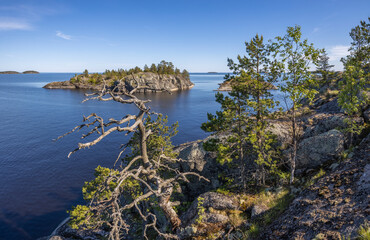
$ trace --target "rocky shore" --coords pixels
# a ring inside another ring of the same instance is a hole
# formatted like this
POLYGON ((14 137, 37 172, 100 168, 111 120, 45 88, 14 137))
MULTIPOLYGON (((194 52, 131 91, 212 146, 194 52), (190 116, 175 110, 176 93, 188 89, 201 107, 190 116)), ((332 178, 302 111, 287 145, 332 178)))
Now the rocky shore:
MULTIPOLYGON (((173 91, 191 89, 195 84, 190 81, 190 79, 180 75, 160 74, 148 72, 142 72, 138 73, 124 77, 123 81, 126 87, 130 89, 139 86, 139 90, 136 92, 150 92, 173 91)), ((73 78, 69 81, 57 82, 52 82, 45 85, 44 88, 49 89, 80 89, 101 90, 104 85, 103 80, 95 81, 91 81, 92 76, 90 75, 88 76, 83 76, 77 80, 73 78)), ((113 80, 108 80, 107 82, 111 87, 120 82, 113 80)))

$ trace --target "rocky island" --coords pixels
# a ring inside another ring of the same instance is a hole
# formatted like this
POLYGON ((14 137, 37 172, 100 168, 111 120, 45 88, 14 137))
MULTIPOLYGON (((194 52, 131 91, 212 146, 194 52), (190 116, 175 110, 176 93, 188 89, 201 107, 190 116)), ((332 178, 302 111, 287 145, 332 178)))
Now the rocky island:
POLYGON ((184 90, 192 88, 195 85, 190 81, 189 74, 186 70, 181 71, 177 68, 174 68, 173 63, 163 61, 157 65, 152 64, 150 68, 146 65, 145 65, 143 70, 137 67, 127 70, 120 69, 116 70, 106 70, 103 74, 95 73, 89 73, 86 69, 83 74, 77 75, 77 74, 68 81, 49 83, 43 87, 47 89, 80 89, 101 90, 105 84, 113 86, 124 83, 126 88, 130 89, 139 86, 139 90, 136 92, 150 92, 173 91, 184 90))

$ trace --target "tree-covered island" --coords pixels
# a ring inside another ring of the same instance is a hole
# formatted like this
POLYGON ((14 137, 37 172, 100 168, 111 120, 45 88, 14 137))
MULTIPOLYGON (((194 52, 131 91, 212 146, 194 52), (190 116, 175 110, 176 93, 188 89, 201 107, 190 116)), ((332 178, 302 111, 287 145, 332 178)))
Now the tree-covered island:
POLYGON ((89 73, 87 69, 81 74, 77 74, 68 81, 60 82, 53 82, 44 86, 44 88, 51 89, 84 89, 101 90, 105 84, 108 86, 114 86, 120 83, 131 89, 138 87, 137 92, 150 92, 173 91, 189 89, 195 85, 190 80, 188 71, 184 69, 182 71, 174 66, 172 62, 167 62, 163 60, 158 64, 152 64, 149 68, 146 64, 143 69, 136 67, 128 69, 107 70, 103 73, 89 73))

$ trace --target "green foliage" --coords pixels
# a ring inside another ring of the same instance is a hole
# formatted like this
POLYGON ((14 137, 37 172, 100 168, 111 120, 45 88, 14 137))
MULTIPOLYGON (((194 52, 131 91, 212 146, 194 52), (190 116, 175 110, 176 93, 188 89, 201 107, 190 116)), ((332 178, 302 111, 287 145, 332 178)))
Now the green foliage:
POLYGON ((368 22, 362 20, 359 25, 351 29, 350 36, 353 40, 349 49, 350 53, 346 58, 341 59, 344 65, 348 66, 352 65, 361 68, 368 75, 370 71, 370 18, 368 18, 368 22))
POLYGON ((220 142, 216 140, 211 140, 206 143, 206 147, 209 149, 217 149, 218 156, 217 157, 217 161, 222 164, 229 163, 234 159, 238 159, 239 161, 243 161, 243 152, 245 152, 245 142, 248 131, 248 129, 244 128, 248 116, 246 110, 246 105, 247 97, 241 93, 242 89, 233 89, 229 96, 225 96, 221 93, 216 93, 216 102, 221 103, 221 111, 217 111, 215 115, 208 113, 208 121, 202 124, 201 128, 207 132, 217 132, 219 133, 232 131, 225 141, 220 142))
POLYGON ((84 229, 88 229, 92 227, 94 224, 93 218, 92 220, 93 215, 90 210, 88 206, 82 205, 76 205, 78 206, 72 208, 72 210, 68 211, 70 218, 69 224, 72 229, 78 229, 81 227, 84 229))
POLYGON ((196 223, 198 224, 202 223, 203 217, 204 219, 205 208, 203 206, 204 202, 204 198, 200 197, 198 197, 197 202, 198 200, 197 208, 198 214, 198 218, 196 219, 196 223))
POLYGON ((318 179, 325 175, 326 173, 321 167, 320 170, 310 179, 304 184, 305 189, 306 188, 314 184, 316 181, 318 179))
POLYGON ((362 132, 363 126, 355 122, 355 116, 359 114, 362 105, 366 103, 367 99, 365 93, 362 91, 365 89, 366 83, 363 70, 358 67, 352 66, 347 66, 345 70, 343 80, 339 83, 340 89, 338 96, 338 103, 340 106, 349 117, 344 120, 347 126, 345 130, 353 134, 358 134, 362 132))
POLYGON ((273 60, 269 57, 271 53, 271 48, 263 43, 263 36, 257 35, 249 41, 245 43, 247 55, 243 57, 238 56, 238 64, 229 59, 229 66, 235 75, 228 78, 232 81, 242 82, 242 85, 235 85, 239 87, 245 88, 244 92, 248 97, 246 104, 253 117, 248 119, 248 127, 250 130, 248 134, 248 140, 252 145, 256 157, 255 162, 259 167, 258 172, 259 182, 265 185, 265 171, 277 171, 276 162, 273 161, 273 155, 277 152, 271 147, 274 141, 274 137, 271 133, 267 131, 268 124, 267 119, 272 109, 279 103, 274 101, 269 90, 271 85, 276 81, 281 71, 282 66, 280 62, 273 60))
MULTIPOLYGON (((120 172, 119 170, 98 166, 95 170, 94 174, 95 178, 91 181, 85 183, 82 189, 84 200, 90 204, 86 206, 78 205, 68 212, 71 219, 70 226, 75 229, 81 228, 86 229, 90 229, 109 224, 111 220, 110 209, 106 209, 103 213, 99 212, 96 207, 103 203, 109 203, 117 193, 124 202, 132 202, 139 197, 143 195, 147 186, 132 176, 126 176, 124 171, 120 172)), ((177 133, 177 122, 167 127, 168 117, 161 114, 157 115, 149 115, 144 121, 145 129, 150 129, 152 133, 147 137, 147 149, 149 158, 154 161, 160 161, 160 154, 170 158, 177 157, 177 153, 173 152, 173 146, 170 139, 177 133)), ((134 157, 140 155, 139 134, 135 132, 127 146, 131 147, 132 151, 130 155, 123 158, 123 166, 127 166, 134 157)), ((148 211, 155 210, 159 215, 161 212, 157 198, 152 196, 143 200, 148 211)), ((158 174, 166 180, 168 173, 166 168, 160 168, 158 174)), ((137 169, 141 163, 137 161, 132 167, 137 169)), ((135 214, 131 212, 125 212, 124 214, 135 214)), ((133 217, 133 222, 138 221, 133 217)), ((146 180, 144 177, 142 180, 146 180)))
POLYGON ((141 72, 151 73, 166 74, 182 76, 185 78, 189 78, 189 73, 184 69, 182 73, 178 68, 175 68, 173 63, 162 60, 158 65, 153 63, 150 68, 145 64, 143 69, 137 66, 133 68, 127 69, 126 70, 121 68, 116 70, 105 70, 105 72, 101 74, 95 73, 90 75, 86 69, 83 74, 77 75, 70 79, 71 83, 75 83, 79 82, 79 76, 83 76, 83 77, 87 78, 87 82, 91 84, 101 84, 103 81, 103 79, 108 80, 117 80, 122 79, 129 75, 143 73, 141 72))
POLYGON ((259 183, 265 184, 265 176, 266 172, 277 172, 277 164, 273 159, 276 152, 272 146, 274 142, 274 136, 267 129, 269 125, 267 119, 272 111, 279 102, 274 101, 269 90, 278 77, 281 70, 282 64, 270 58, 271 48, 263 43, 263 36, 256 35, 251 41, 245 43, 247 56, 237 56, 238 63, 228 58, 228 67, 233 71, 233 75, 226 75, 225 79, 231 83, 232 90, 227 97, 220 93, 216 93, 216 102, 221 103, 221 111, 216 112, 216 115, 208 114, 208 121, 202 124, 202 130, 210 132, 227 132, 232 134, 223 142, 208 142, 206 147, 210 149, 216 149, 218 154, 218 160, 221 164, 230 163, 233 159, 237 159, 241 165, 245 164, 247 152, 254 157, 254 161, 258 167, 258 175, 259 183), (252 147, 245 148, 248 143, 252 147))
POLYGON ((296 112, 298 108, 302 106, 302 100, 306 98, 310 104, 317 92, 314 88, 317 85, 309 67, 311 63, 316 65, 323 50, 321 50, 314 48, 313 43, 309 44, 307 39, 301 40, 301 26, 296 26, 294 27, 287 27, 287 33, 282 37, 276 37, 277 42, 272 44, 272 48, 274 52, 274 57, 279 57, 283 65, 283 75, 282 79, 283 83, 280 87, 281 91, 286 94, 287 98, 292 102, 290 110, 292 114, 291 118, 292 122, 292 154, 290 162, 291 170, 291 178, 290 182, 293 183, 294 179, 294 175, 296 158, 296 153, 298 137, 296 112))
POLYGON ((249 229, 246 233, 247 237, 247 239, 249 238, 253 238, 252 239, 258 236, 258 235, 260 231, 259 225, 255 223, 251 224, 251 225, 249 229))
POLYGON ((285 84, 280 87, 281 91, 287 94, 293 105, 293 110, 298 110, 296 109, 302 106, 301 102, 305 97, 311 102, 317 91, 313 88, 317 85, 313 76, 310 70, 309 64, 312 63, 317 64, 320 54, 324 51, 314 48, 313 43, 309 44, 307 39, 301 40, 301 26, 296 26, 294 27, 288 27, 286 35, 282 37, 277 37, 277 43, 273 44, 277 55, 279 55, 284 65, 283 81, 285 84))
MULTIPOLYGON (((168 116, 163 116, 162 114, 154 115, 154 118, 150 115, 146 118, 145 123, 146 127, 152 130, 152 134, 148 137, 147 141, 147 145, 148 157, 154 159, 158 159, 160 155, 164 154, 165 155, 173 158, 177 157, 178 153, 174 152, 173 149, 174 147, 170 139, 175 136, 178 132, 178 122, 171 124, 173 125, 168 126, 168 116)), ((139 154, 139 136, 137 131, 130 140, 127 146, 131 148, 132 153, 125 160, 131 159, 139 154)))
POLYGON ((355 239, 362 240, 370 240, 370 227, 367 221, 362 225, 361 225, 357 232, 358 233, 358 237, 355 239))
POLYGON ((188 71, 185 69, 184 69, 181 74, 182 76, 188 79, 189 79, 190 76, 188 71))
POLYGON ((106 182, 107 177, 112 177, 116 176, 119 172, 115 170, 99 166, 95 169, 95 174, 94 172, 95 179, 89 182, 85 182, 85 183, 82 189, 83 196, 86 201, 92 200, 93 198, 97 198, 98 200, 109 199, 111 196, 112 192, 118 184, 114 181, 110 181, 105 184, 106 182), (104 189, 100 188, 104 185, 104 189), (109 187, 105 187, 106 184, 109 187))

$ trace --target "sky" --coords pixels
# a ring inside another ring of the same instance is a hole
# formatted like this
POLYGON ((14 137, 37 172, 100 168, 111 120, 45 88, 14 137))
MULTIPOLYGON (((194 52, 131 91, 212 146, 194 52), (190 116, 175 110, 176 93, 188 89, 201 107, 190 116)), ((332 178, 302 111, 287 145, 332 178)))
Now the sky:
POLYGON ((187 0, 98 0, 0 0, 0 71, 13 70, 17 71, 34 70, 42 72, 82 72, 85 68, 92 72, 101 72, 107 69, 129 68, 146 64, 157 63, 164 60, 173 62, 175 66, 193 72, 228 72, 227 58, 235 59, 238 54, 242 55, 246 52, 244 43, 257 34, 263 35, 265 40, 284 35, 288 26, 301 25, 304 38, 318 48, 325 48, 336 70, 342 70, 340 58, 347 55, 351 40, 349 33, 351 29, 370 16, 370 0, 187 0))

